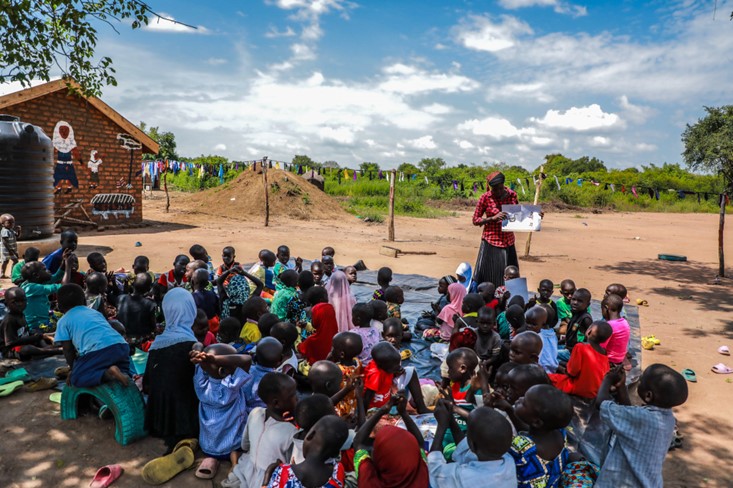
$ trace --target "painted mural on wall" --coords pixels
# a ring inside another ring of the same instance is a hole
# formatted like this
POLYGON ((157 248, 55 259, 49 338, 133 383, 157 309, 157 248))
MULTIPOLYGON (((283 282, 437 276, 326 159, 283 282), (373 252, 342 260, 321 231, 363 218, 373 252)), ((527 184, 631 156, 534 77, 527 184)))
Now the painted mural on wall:
POLYGON ((74 165, 74 160, 81 162, 75 138, 73 129, 69 123, 62 120, 57 123, 54 129, 53 136, 53 145, 57 152, 54 174, 54 192, 59 194, 62 190, 66 193, 70 193, 74 188, 78 188, 78 181, 74 165))
POLYGON ((103 161, 97 150, 92 150, 90 154, 90 158, 87 164, 89 171, 89 188, 94 189, 98 187, 100 182, 99 177, 99 169, 103 161))
POLYGON ((134 212, 135 198, 131 195, 120 193, 107 193, 105 194, 97 194, 91 199, 92 209, 92 213, 101 217, 106 220, 113 216, 115 219, 124 218, 130 218, 134 212))
MULTIPOLYGON (((126 185, 125 185, 127 189, 133 189, 132 180, 134 161, 134 150, 142 150, 142 144, 135 139, 131 135, 124 133, 120 133, 116 136, 118 141, 122 147, 130 151, 130 160, 129 164, 128 177, 126 185)), ((120 187, 119 183, 117 187, 120 187)))

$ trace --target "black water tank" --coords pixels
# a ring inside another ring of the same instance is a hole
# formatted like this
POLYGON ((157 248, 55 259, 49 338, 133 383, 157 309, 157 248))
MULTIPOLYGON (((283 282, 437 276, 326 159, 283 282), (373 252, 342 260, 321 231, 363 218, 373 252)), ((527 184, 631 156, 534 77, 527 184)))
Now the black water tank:
POLYGON ((15 218, 16 224, 22 226, 21 240, 49 237, 53 234, 54 210, 53 177, 53 148, 51 140, 40 128, 20 121, 18 117, 0 114, 0 213, 11 213, 15 218))

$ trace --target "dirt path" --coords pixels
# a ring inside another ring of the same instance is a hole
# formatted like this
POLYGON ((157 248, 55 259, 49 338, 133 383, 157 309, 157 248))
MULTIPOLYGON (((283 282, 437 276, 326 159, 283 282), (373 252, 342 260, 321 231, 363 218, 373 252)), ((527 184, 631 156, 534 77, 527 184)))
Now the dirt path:
MULTIPOLYGON (((663 343, 653 351, 644 351, 643 364, 663 362, 679 370, 690 367, 697 372, 698 382, 690 385, 690 400, 676 412, 684 438, 683 447, 669 454, 665 467, 665 487, 733 486, 729 465, 733 460, 733 421, 729 413, 733 398, 733 377, 713 374, 710 366, 722 361, 733 367, 733 361, 715 352, 722 343, 733 347, 733 281, 712 284, 717 268, 717 215, 684 214, 612 213, 602 214, 546 214, 543 231, 533 237, 531 261, 520 260, 522 273, 533 288, 542 277, 556 282, 569 277, 599 297, 609 282, 623 282, 630 290, 631 299, 645 298, 650 306, 640 310, 642 334, 655 334, 663 343), (656 260, 659 253, 685 254, 689 262, 675 263, 656 260)), ((162 199, 146 200, 145 219, 158 222, 150 227, 112 233, 92 233, 81 236, 82 249, 106 245, 114 250, 107 255, 110 268, 129 267, 137 254, 146 254, 157 272, 169 269, 176 254, 185 253, 194 241, 204 245, 217 263, 222 246, 233 244, 241 262, 253 262, 259 249, 289 244, 294 255, 313 260, 326 244, 336 248, 336 264, 345 265, 363 259, 371 270, 388 265, 397 273, 415 273, 438 277, 453 272, 460 261, 474 263, 481 231, 470 225, 470 213, 437 220, 397 218, 395 246, 404 250, 437 252, 436 256, 404 256, 394 259, 378 254, 386 234, 386 225, 365 224, 350 216, 336 222, 303 222, 275 216, 267 229, 258 222, 220 219, 179 209, 174 195, 171 214, 162 212, 162 199)), ((163 444, 150 438, 123 448, 114 443, 111 425, 92 418, 61 423, 57 405, 47 402, 48 393, 19 393, 1 400, 0 430, 5 441, 0 444, 0 485, 16 487, 85 486, 98 466, 118 461, 127 472, 115 486, 131 487, 144 485, 138 473, 144 463, 161 452, 163 444)), ((211 486, 186 472, 166 486, 189 487, 211 486)), ((726 234, 728 259, 733 259, 733 232, 729 226, 726 234)), ((525 236, 518 235, 517 250, 523 255, 525 236)))

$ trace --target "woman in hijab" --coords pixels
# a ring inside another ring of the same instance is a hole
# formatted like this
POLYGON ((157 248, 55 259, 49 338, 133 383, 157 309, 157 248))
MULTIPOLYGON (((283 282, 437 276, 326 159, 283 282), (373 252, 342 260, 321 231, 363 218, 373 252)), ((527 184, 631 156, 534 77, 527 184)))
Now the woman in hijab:
POLYGON ((444 341, 449 341, 453 332, 454 326, 453 316, 456 315, 462 316, 462 308, 463 300, 467 293, 466 288, 460 283, 454 283, 448 286, 448 294, 450 303, 444 307, 438 315, 436 322, 440 327, 440 339, 444 341))
POLYGON ((456 270, 457 279, 466 289, 468 293, 472 293, 476 292, 477 285, 475 281, 472 280, 472 269, 471 265, 467 262, 463 262, 459 264, 456 270))
POLYGON ((348 331, 354 327, 352 321, 352 307, 356 304, 356 300, 351 291, 347 275, 341 271, 336 270, 332 274, 330 279, 326 287, 330 302, 335 310, 339 333, 340 332, 348 331))
POLYGON ((423 442, 421 433, 410 416, 406 414, 404 406, 398 404, 398 411, 407 429, 388 425, 381 427, 376 434, 371 455, 364 447, 365 441, 379 421, 382 416, 388 412, 393 404, 388 404, 375 412, 358 431, 354 440, 354 445, 357 449, 354 458, 354 464, 358 482, 358 487, 379 488, 429 488, 429 474, 428 469, 421 446, 423 442))
POLYGON ((163 438, 169 451, 182 439, 197 438, 199 432, 198 409, 198 399, 194 389, 193 380, 195 368, 188 357, 193 345, 197 342, 192 327, 197 315, 197 309, 192 294, 182 288, 174 288, 166 293, 162 305, 166 323, 164 332, 155 339, 150 348, 144 379, 143 389, 149 395, 146 409, 145 426, 151 436, 163 438))
POLYGON ((492 282, 497 288, 504 285, 504 271, 507 266, 512 265, 519 267, 515 245, 515 237, 513 233, 502 231, 502 222, 507 215, 502 209, 502 205, 518 204, 517 194, 512 190, 504 186, 505 176, 499 171, 487 175, 487 185, 488 191, 481 196, 475 210, 472 221, 474 226, 483 226, 482 238, 477 259, 473 281, 477 283, 492 282))

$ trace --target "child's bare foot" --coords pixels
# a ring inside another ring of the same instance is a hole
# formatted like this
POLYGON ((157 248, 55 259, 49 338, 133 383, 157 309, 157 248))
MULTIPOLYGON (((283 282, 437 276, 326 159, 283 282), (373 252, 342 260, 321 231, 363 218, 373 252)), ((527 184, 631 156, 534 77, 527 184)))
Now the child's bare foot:
POLYGON ((115 380, 119 382, 124 386, 127 386, 129 382, 129 378, 124 374, 121 371, 117 366, 111 366, 106 370, 104 374, 104 378, 110 381, 115 380))

